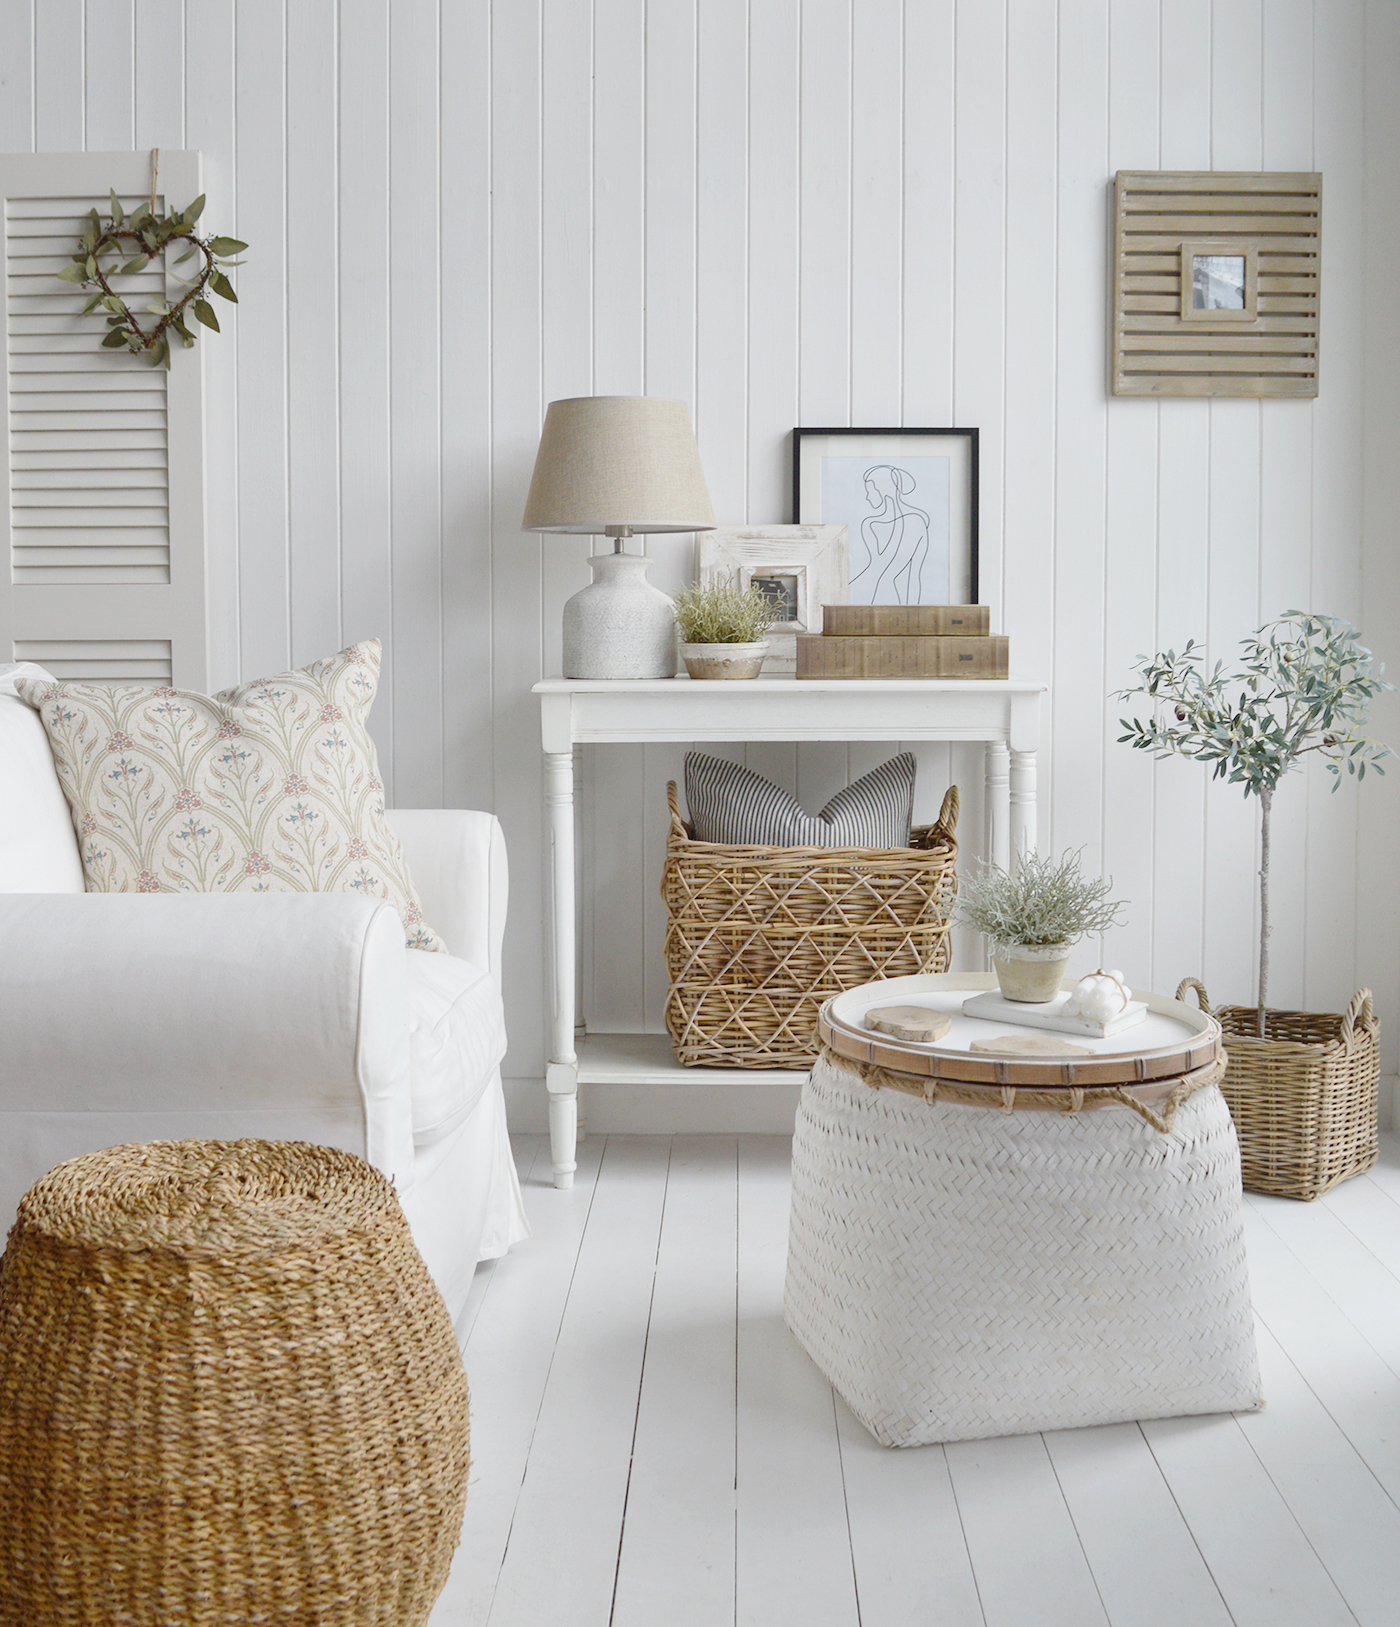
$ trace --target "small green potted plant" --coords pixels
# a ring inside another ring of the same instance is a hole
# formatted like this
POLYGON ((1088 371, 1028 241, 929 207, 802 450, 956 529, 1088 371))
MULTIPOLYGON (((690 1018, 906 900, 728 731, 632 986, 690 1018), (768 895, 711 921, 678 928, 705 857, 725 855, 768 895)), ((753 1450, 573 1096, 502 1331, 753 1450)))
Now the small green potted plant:
POLYGON ((769 646, 763 636, 780 615, 780 608, 755 585, 742 590, 727 581, 720 580, 683 588, 675 596, 675 613, 681 636, 681 654, 691 679, 747 679, 759 676, 769 646))
POLYGON ((984 935, 990 942, 999 986, 1005 999, 1028 1003, 1045 1003, 1058 994, 1072 947, 1083 937, 1104 932, 1117 923, 1121 902, 1108 900, 1112 879, 1089 877, 1082 873, 1082 851, 1067 850, 1058 861, 1035 853, 1026 853, 1012 873, 990 862, 961 880, 959 911, 961 921, 984 935))

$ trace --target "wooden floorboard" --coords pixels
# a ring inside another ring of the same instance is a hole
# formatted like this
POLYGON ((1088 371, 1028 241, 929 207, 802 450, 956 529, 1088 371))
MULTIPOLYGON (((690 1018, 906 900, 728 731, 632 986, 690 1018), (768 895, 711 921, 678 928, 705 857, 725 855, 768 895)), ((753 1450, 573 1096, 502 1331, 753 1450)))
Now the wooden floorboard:
POLYGON ((1381 1132, 1379 1139, 1378 1162, 1368 1174, 1367 1178, 1379 1185, 1400 1204, 1400 1131, 1381 1132))
POLYGON ((1392 1627, 1400 1617, 1400 1510, 1365 1464, 1273 1336, 1261 1328, 1260 1349, 1269 1385, 1269 1404, 1260 1412, 1239 1417, 1241 1431, 1341 1595, 1363 1627, 1392 1627))
POLYGON ((1033 1620, 1041 1627, 1102 1627, 1108 1618, 1043 1439, 1039 1434, 949 1444, 945 1449, 987 1627, 1027 1627, 1033 1620))
POLYGON ((473 1472, 462 1544, 431 1627, 920 1627, 1398 1627, 1400 1614, 1400 1138, 1385 1136, 1377 1168, 1309 1205, 1248 1195, 1245 1221, 1267 1404, 1258 1414, 1158 1421, 892 1452, 875 1444, 786 1331, 781 1315, 789 1193, 789 1144, 779 1137, 592 1138, 582 1146, 575 1190, 554 1191, 545 1137, 513 1139, 534 1237, 477 1275, 462 1319, 473 1404, 473 1472))
POLYGON ((738 1159, 738 1235, 736 1627, 769 1627, 788 1622, 807 1627, 852 1627, 858 1621, 834 1398, 829 1385, 787 1332, 781 1314, 790 1190, 790 1143, 779 1137, 744 1137, 738 1159))
POLYGON ((1323 1196, 1322 1205, 1350 1231, 1400 1283, 1400 1199, 1367 1174, 1335 1188, 1323 1196))
POLYGON ((1230 1615, 1213 1577, 1138 1424, 1128 1423, 1049 1433, 1043 1438, 1108 1618, 1115 1627, 1230 1627, 1230 1615))
MULTIPOLYGON (((1400 1379, 1333 1300, 1325 1281, 1311 1274, 1266 1222, 1266 1214, 1252 1203, 1246 1209, 1246 1234, 1251 1282, 1256 1316, 1268 1328, 1326 1410, 1394 1501, 1400 1502, 1400 1379)), ((1265 1396, 1269 1393, 1269 1374, 1265 1371, 1265 1396)))
POLYGON ((610 1621, 671 1148, 665 1139, 610 1137, 605 1143, 594 1197, 581 1246, 490 1615, 489 1627, 536 1627, 551 1621, 573 1627, 606 1627, 610 1621))
POLYGON ((1169 1419, 1143 1423, 1143 1431, 1237 1627, 1354 1627, 1353 1616, 1284 1499, 1255 1456, 1237 1420, 1228 1415, 1169 1419))
MULTIPOLYGON (((1400 1376, 1400 1281, 1370 1247, 1327 1204, 1305 1204, 1250 1195, 1247 1200, 1252 1222, 1259 1223, 1271 1231, 1394 1373, 1400 1376)), ((1400 1209, 1396 1209, 1396 1229, 1400 1232, 1400 1209)))
POLYGON ((533 1236, 497 1264, 487 1298, 491 1314, 477 1319, 464 1353, 471 1396, 471 1472, 462 1535, 447 1584, 430 1617, 430 1627, 486 1627, 527 1466, 594 1189, 602 1144, 580 1147, 574 1188, 565 1194, 554 1190, 547 1159, 521 1187, 533 1236))
POLYGON ((982 1627, 985 1621, 943 1446, 893 1451, 879 1445, 838 1398, 836 1406, 861 1627, 982 1627))
POLYGON ((615 1627, 655 1627, 662 1622, 696 1627, 732 1627, 734 1618, 736 1357, 737 1147, 734 1138, 676 1138, 673 1146, 637 1424, 613 1619, 615 1627))

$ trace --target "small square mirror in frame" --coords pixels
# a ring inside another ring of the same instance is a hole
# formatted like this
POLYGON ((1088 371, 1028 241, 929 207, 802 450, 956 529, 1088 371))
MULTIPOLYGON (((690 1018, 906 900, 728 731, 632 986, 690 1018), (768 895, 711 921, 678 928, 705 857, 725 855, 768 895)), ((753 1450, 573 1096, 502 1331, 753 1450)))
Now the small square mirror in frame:
POLYGON ((1211 241, 1185 241, 1181 246, 1181 273, 1180 316, 1183 321, 1213 323, 1226 322, 1253 322, 1257 320, 1258 248, 1227 240, 1211 241))

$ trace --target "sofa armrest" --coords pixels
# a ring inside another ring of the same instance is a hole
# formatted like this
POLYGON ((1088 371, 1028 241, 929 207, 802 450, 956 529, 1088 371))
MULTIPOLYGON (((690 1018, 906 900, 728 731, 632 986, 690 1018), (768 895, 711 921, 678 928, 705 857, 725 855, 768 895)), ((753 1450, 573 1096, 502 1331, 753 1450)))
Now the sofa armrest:
POLYGON ((413 1181, 407 967, 401 922, 388 904, 339 894, 208 895, 204 894, 0 894, 0 1110, 31 1114, 232 1113, 247 1121, 237 1134, 267 1135, 258 1118, 294 1107, 312 1110, 336 1129, 336 1143, 353 1147, 406 1191, 413 1181))
POLYGON ((478 811, 449 809, 390 809, 386 818, 400 839, 427 923, 442 935, 450 953, 491 971, 499 985, 508 894, 507 858, 503 833, 496 816, 478 811))

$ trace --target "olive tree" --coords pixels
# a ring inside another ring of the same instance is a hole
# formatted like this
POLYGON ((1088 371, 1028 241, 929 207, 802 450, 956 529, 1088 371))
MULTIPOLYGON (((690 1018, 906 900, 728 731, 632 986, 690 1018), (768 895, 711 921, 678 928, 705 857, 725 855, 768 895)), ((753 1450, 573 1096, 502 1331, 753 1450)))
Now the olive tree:
POLYGON ((1160 757, 1182 755, 1212 765, 1212 776, 1241 786, 1246 797, 1257 796, 1261 806, 1260 925, 1258 1032, 1263 1035, 1269 964, 1269 893, 1270 829, 1273 795, 1281 779, 1311 752, 1325 757, 1337 790, 1344 773, 1363 779, 1368 767, 1383 775, 1379 760, 1393 753, 1361 732, 1370 702, 1380 691, 1393 689, 1349 623, 1332 616, 1289 611, 1241 642, 1243 654, 1238 669, 1227 673, 1221 661, 1208 671, 1194 639, 1182 649, 1140 658, 1135 668, 1141 682, 1117 694, 1119 699, 1142 695, 1156 702, 1150 719, 1122 718, 1120 741, 1160 757))

